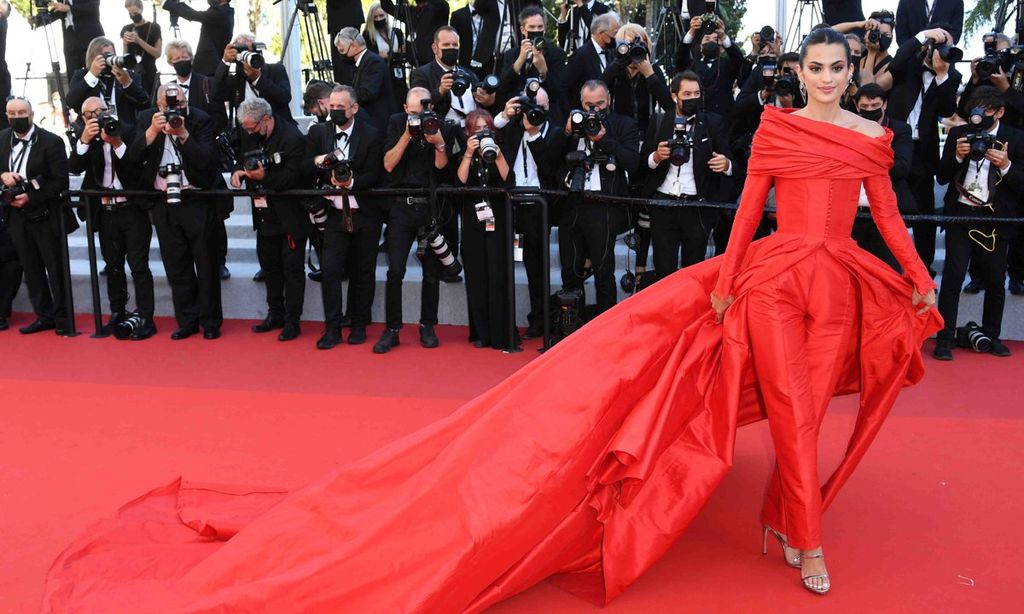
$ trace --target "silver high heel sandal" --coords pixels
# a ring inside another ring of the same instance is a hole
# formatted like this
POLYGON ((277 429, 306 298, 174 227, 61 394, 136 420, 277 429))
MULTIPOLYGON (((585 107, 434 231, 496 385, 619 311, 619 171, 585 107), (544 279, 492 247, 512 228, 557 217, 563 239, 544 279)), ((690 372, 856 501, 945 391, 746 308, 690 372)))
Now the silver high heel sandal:
MULTIPOLYGON (((813 593, 820 595, 826 595, 829 591, 831 587, 830 580, 830 575, 827 573, 808 576, 801 576, 801 581, 805 589, 813 593)), ((800 556, 801 560, 806 559, 824 558, 823 551, 816 554, 806 554, 801 552, 800 556)))
MULTIPOLYGON (((767 525, 763 525, 763 539, 762 554, 767 556, 768 542, 768 538, 769 534, 773 535, 780 545, 785 563, 789 566, 798 569, 801 567, 799 550, 798 549, 792 558, 788 557, 786 551, 789 547, 785 538, 777 531, 767 525)), ((796 550, 791 548, 791 550, 796 550)))

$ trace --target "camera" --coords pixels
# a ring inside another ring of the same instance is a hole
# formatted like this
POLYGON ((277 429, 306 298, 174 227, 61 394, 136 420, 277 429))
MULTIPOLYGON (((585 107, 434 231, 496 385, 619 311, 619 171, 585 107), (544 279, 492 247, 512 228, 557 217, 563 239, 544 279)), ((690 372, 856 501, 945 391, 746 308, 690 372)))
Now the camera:
POLYGON ((424 110, 418 115, 408 116, 407 123, 410 135, 414 138, 421 138, 432 135, 437 134, 440 129, 440 120, 436 113, 429 109, 430 101, 428 98, 421 101, 424 110))
POLYGON ((970 321, 965 325, 956 329, 956 341, 958 346, 962 348, 969 348, 979 353, 988 353, 992 348, 993 340, 975 321, 970 321))
POLYGON ((629 42, 623 41, 617 44, 616 49, 616 60, 621 64, 640 63, 647 59, 649 52, 647 47, 642 40, 638 37, 629 42))
POLYGON ((798 84, 796 76, 791 72, 785 69, 782 74, 774 80, 775 93, 779 96, 794 96, 798 90, 798 84))
POLYGON ((325 155, 323 160, 318 166, 320 169, 332 171, 332 175, 335 180, 340 183, 347 183, 352 177, 352 170, 350 161, 346 159, 343 153, 340 149, 337 149, 325 155))
POLYGON ((253 51, 246 45, 235 45, 234 47, 237 52, 237 58, 236 62, 240 64, 244 64, 254 69, 261 69, 265 66, 266 62, 262 52, 266 49, 265 43, 253 43, 253 51))
POLYGON ((478 87, 489 94, 493 94, 497 92, 500 82, 498 76, 492 74, 488 74, 479 83, 478 87))
POLYGON ((303 201, 303 205, 313 225, 320 231, 325 230, 328 217, 328 200, 321 197, 317 197, 303 201))
POLYGON ((930 62, 933 53, 937 51, 941 59, 949 64, 960 62, 963 57, 963 51, 959 48, 947 43, 939 44, 934 39, 928 38, 925 47, 923 57, 930 62))
POLYGON ((135 54, 129 54, 117 55, 110 53, 103 55, 104 61, 107 68, 117 67, 123 69, 129 70, 134 68, 137 64, 137 60, 135 54))
POLYGON ((758 31, 761 49, 774 43, 776 38, 776 33, 773 27, 769 25, 765 25, 758 31))
POLYGON ((164 114, 167 124, 171 129, 176 130, 180 129, 184 124, 184 117, 179 107, 179 89, 174 86, 168 86, 165 90, 166 110, 164 114))
POLYGON ((462 265, 454 256, 445 238, 435 223, 432 224, 421 228, 418 234, 418 244, 416 256, 422 262, 425 256, 427 247, 436 255, 448 275, 459 275, 463 269, 462 265))
POLYGON ((571 131, 574 136, 587 136, 592 137, 597 135, 602 130, 604 119, 604 114, 600 111, 592 109, 586 111, 577 109, 570 112, 571 131))
POLYGON ((764 87, 770 89, 774 88, 778 67, 777 58, 773 55, 761 57, 758 62, 761 69, 762 80, 764 87))
POLYGON ((699 37, 714 33, 718 28, 717 19, 715 12, 717 0, 706 0, 704 14, 700 15, 701 21, 701 26, 697 35, 699 37))
POLYGON ((455 96, 461 97, 472 87, 472 80, 468 72, 459 66, 456 66, 445 74, 452 74, 453 80, 451 91, 455 96))
POLYGON ((49 6, 51 0, 34 0, 33 5, 35 14, 29 16, 28 21, 29 25, 33 28, 43 27, 59 20, 59 16, 55 13, 51 12, 49 6))
POLYGON ((667 141, 667 145, 670 149, 669 162, 674 166, 682 166, 689 162, 692 149, 694 144, 692 136, 686 126, 686 119, 678 116, 675 120, 674 134, 672 139, 667 141))
POLYGON ((179 164, 171 163, 159 167, 158 172, 159 176, 166 180, 166 201, 169 206, 181 205, 182 199, 182 187, 181 178, 182 168, 179 164))
POLYGON ((281 153, 268 154, 260 148, 243 153, 242 158, 243 159, 242 166, 244 170, 249 171, 257 170, 261 166, 265 168, 281 163, 282 157, 281 153))
POLYGON ((488 163, 493 163, 497 158, 499 153, 499 149, 495 139, 494 133, 488 129, 483 129, 476 133, 476 137, 479 143, 479 154, 484 161, 488 163))
POLYGON ((535 51, 543 51, 546 47, 545 37, 543 33, 537 33, 528 37, 535 51))
POLYGON ((119 322, 114 326, 113 331, 115 338, 119 340, 128 340, 136 330, 141 327, 144 321, 140 315, 133 313, 131 316, 119 322))
POLYGON ((582 289, 567 290, 563 289, 555 294, 554 307, 558 312, 552 324, 552 343, 560 341, 582 327, 584 323, 582 314, 585 303, 584 295, 582 289))
POLYGON ((540 126, 547 120, 547 110, 536 102, 536 97, 541 87, 541 83, 539 79, 535 78, 528 78, 524 90, 524 94, 516 98, 516 102, 520 105, 519 113, 525 115, 532 126, 540 126))
POLYGON ((108 110, 100 113, 97 118, 98 125, 103 132, 112 137, 116 136, 120 136, 121 125, 119 120, 113 112, 108 110))
POLYGON ((988 150, 993 147, 997 143, 995 135, 991 134, 981 126, 985 116, 985 107, 976 107, 971 109, 968 119, 971 129, 964 135, 970 147, 970 151, 967 157, 976 162, 981 161, 985 156, 988 150))
POLYGON ((21 179, 13 185, 9 187, 0 183, 0 201, 9 205, 18 197, 26 193, 30 187, 39 190, 39 181, 34 179, 30 181, 21 179))

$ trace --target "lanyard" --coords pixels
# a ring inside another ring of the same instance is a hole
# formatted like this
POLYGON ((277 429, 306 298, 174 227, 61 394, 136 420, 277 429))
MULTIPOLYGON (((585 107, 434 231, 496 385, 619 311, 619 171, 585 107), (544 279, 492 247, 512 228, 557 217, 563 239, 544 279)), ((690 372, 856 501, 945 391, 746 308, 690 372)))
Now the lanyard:
POLYGON ((27 163, 25 159, 28 149, 34 142, 36 138, 35 132, 29 141, 22 141, 22 147, 16 157, 13 153, 13 150, 15 137, 12 130, 12 153, 10 161, 11 171, 24 176, 25 174, 22 167, 23 162, 27 163))

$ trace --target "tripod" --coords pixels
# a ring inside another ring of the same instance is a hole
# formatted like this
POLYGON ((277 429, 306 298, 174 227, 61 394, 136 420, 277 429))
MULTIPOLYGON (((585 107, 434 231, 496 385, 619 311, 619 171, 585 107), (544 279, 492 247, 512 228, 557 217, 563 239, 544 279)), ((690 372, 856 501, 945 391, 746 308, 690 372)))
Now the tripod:
MULTIPOLYGON (((306 81, 317 79, 329 82, 333 81, 333 72, 330 49, 324 35, 324 28, 319 18, 317 6, 313 0, 297 0, 291 15, 282 45, 282 50, 287 49, 300 11, 303 16, 302 24, 305 30, 307 50, 311 63, 311 68, 303 68, 303 73, 306 81)), ((282 0, 274 0, 273 5, 279 4, 282 0)))
POLYGON ((675 55, 685 36, 687 30, 683 24, 679 9, 675 3, 657 2, 664 5, 657 12, 653 25, 650 30, 651 34, 651 58, 652 64, 658 64, 664 67, 671 67, 673 70, 665 72, 674 73, 674 62, 675 55))
MULTIPOLYGON (((55 36, 51 31, 51 26, 60 20, 47 19, 45 15, 51 15, 47 13, 41 18, 39 14, 30 14, 29 20, 34 29, 42 29, 44 33, 54 81, 54 86, 60 102, 65 130, 69 143, 74 143, 75 136, 66 99, 65 76, 61 71, 60 60, 60 50, 55 36)), ((23 94, 27 86, 31 63, 27 63, 26 68, 26 73, 23 85, 23 94)), ((34 4, 29 6, 34 7, 34 4)))
POLYGON ((420 65, 417 55, 416 44, 416 34, 412 14, 408 0, 397 0, 395 20, 401 23, 401 29, 405 38, 405 45, 406 49, 405 58, 405 63, 410 69, 414 69, 420 65))
POLYGON ((820 0, 798 0, 798 2, 794 7, 793 14, 786 33, 785 40, 786 49, 791 51, 798 49, 805 35, 802 27, 805 14, 809 23, 806 27, 806 32, 809 33, 811 27, 823 22, 823 15, 820 0))

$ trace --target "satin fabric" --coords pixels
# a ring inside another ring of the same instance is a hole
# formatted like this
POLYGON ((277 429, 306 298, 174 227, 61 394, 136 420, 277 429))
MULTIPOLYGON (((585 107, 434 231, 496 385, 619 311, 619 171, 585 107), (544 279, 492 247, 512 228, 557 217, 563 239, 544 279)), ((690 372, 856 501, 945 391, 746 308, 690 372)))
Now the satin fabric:
POLYGON ((942 325, 935 312, 918 317, 911 308, 911 283, 857 246, 849 236, 860 180, 864 179, 879 227, 918 289, 928 289, 931 279, 904 247, 911 241, 899 219, 886 172, 892 160, 888 134, 880 139, 767 109, 752 150, 751 171, 727 255, 681 270, 607 312, 533 362, 448 417, 291 493, 259 488, 229 488, 176 481, 125 505, 114 518, 95 524, 61 554, 48 573, 43 612, 225 612, 229 611, 478 612, 545 579, 599 605, 615 598, 663 554, 696 516, 732 463, 736 427, 765 418, 766 410, 751 356, 751 329, 758 327, 751 292, 818 264, 845 276, 850 319, 839 328, 831 383, 817 383, 823 402, 833 395, 860 392, 860 409, 846 455, 820 491, 820 506, 826 509, 867 450, 902 387, 922 377, 921 342, 942 325), (759 216, 772 177, 776 177, 780 232, 751 244, 749 224, 759 216), (713 288, 737 296, 722 325, 715 325, 708 297, 713 288))

